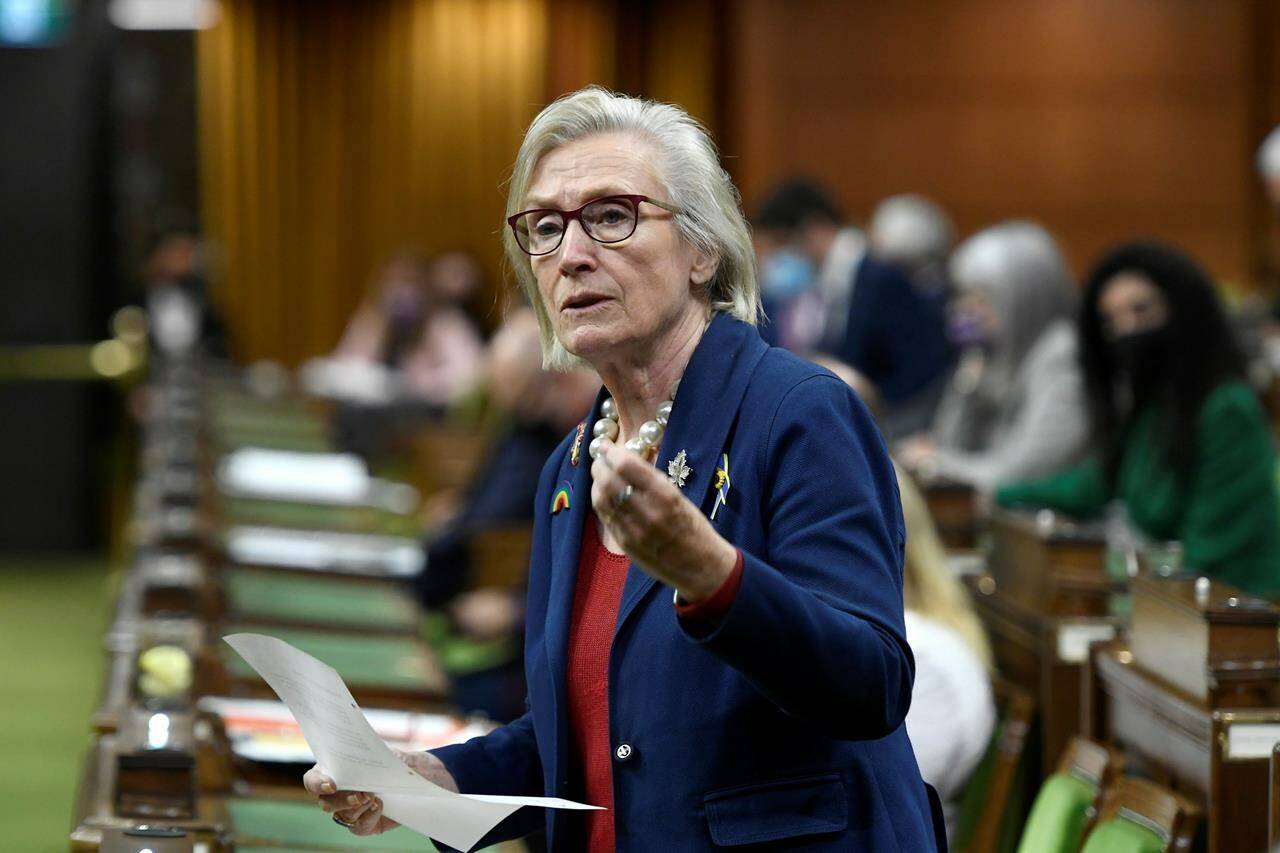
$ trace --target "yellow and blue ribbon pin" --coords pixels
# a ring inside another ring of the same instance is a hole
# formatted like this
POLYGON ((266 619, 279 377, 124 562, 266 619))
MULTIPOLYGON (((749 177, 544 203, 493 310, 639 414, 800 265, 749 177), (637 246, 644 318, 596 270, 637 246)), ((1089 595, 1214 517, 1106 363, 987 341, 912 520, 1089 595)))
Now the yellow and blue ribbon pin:
POLYGON ((718 493, 710 516, 711 520, 715 519, 719 509, 727 503, 727 498, 731 485, 729 470, 729 461, 726 452, 722 457, 721 465, 715 471, 714 487, 718 493))

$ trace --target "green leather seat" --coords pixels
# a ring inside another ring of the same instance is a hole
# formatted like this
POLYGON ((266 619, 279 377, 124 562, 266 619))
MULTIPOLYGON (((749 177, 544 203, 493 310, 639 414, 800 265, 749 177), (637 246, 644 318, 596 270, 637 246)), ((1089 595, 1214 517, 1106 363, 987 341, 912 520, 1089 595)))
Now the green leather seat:
POLYGON ((1035 799, 1018 847, 1018 853, 1073 853, 1079 849, 1089 810, 1098 795, 1096 786, 1074 775, 1066 773, 1055 773, 1045 781, 1035 799))
POLYGON ((1153 830, 1132 821, 1122 818, 1116 818, 1099 824, 1090 833, 1081 853, 1164 853, 1167 843, 1153 830))

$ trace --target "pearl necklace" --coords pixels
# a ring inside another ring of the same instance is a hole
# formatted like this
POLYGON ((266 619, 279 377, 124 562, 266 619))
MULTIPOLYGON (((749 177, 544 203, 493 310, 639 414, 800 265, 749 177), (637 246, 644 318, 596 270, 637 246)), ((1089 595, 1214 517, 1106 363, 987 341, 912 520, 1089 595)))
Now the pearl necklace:
MULTIPOLYGON (((640 427, 638 435, 628 440, 624 445, 625 449, 649 459, 651 453, 655 453, 662 439, 673 405, 673 401, 680 381, 676 381, 669 398, 658 405, 654 419, 644 422, 640 427)), ((615 441, 620 433, 619 416, 616 404, 612 397, 606 397, 601 404, 601 418, 594 423, 592 431, 593 437, 588 449, 589 457, 594 460, 598 457, 601 445, 605 440, 615 441)))

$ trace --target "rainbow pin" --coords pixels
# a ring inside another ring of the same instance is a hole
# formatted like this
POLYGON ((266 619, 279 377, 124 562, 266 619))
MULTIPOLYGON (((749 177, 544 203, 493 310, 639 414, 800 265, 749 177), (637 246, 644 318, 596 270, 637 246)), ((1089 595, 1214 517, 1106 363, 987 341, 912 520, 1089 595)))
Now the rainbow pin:
POLYGON ((551 515, 559 514, 560 511, 569 509, 571 504, 572 486, 568 481, 563 481, 553 495, 551 506, 551 515))

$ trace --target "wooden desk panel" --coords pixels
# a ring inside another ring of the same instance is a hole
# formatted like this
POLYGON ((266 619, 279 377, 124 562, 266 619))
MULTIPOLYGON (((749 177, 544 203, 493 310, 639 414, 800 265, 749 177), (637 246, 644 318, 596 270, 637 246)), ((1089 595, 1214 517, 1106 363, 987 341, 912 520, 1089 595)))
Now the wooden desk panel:
POLYGON ((1106 617, 1109 612, 1109 599, 1117 585, 1106 575, 1105 542, 1098 525, 1078 523, 1046 510, 1031 512, 996 508, 989 519, 991 553, 989 571, 1004 594, 1028 610, 1049 616, 1106 617))
POLYGON ((1130 650, 1120 642, 1095 649, 1092 666, 1101 708, 1098 716, 1104 737, 1124 746, 1135 767, 1165 784, 1196 796, 1208 817, 1209 853, 1262 850, 1267 842, 1268 750, 1258 750, 1255 735, 1275 730, 1280 738, 1280 708, 1227 711, 1209 708, 1198 699, 1139 666, 1130 650))
POLYGON ((999 584, 989 577, 965 578, 978 615, 990 637, 998 670, 1008 679, 1033 695, 1038 705, 1041 733, 1036 782, 1055 766, 1071 737, 1082 731, 1083 697, 1083 667, 1089 642, 1111 639, 1118 627, 1118 621, 1110 617, 1076 618, 1049 617, 1027 608, 1014 598, 1004 595, 999 584))

